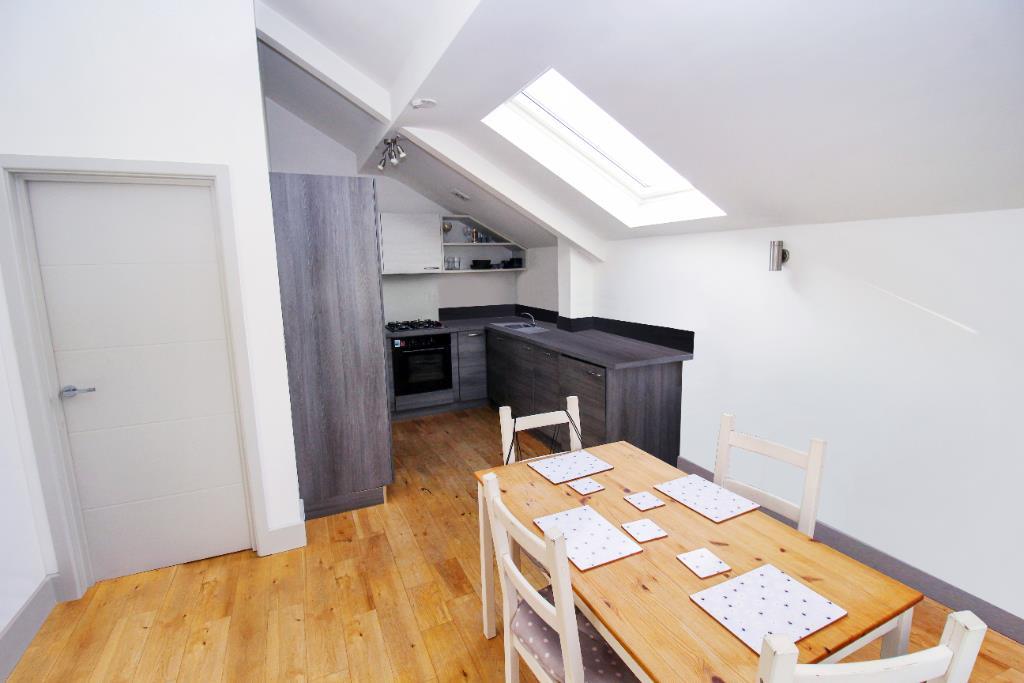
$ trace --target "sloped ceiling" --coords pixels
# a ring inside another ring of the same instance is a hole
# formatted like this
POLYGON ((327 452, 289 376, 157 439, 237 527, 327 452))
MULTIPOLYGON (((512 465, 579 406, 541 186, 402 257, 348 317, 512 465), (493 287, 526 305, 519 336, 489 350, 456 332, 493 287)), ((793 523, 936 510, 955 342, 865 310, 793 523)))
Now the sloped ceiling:
MULTIPOLYGON (((559 209, 558 214, 531 215, 529 223, 561 236, 562 221, 586 227, 595 242, 650 235, 1024 207, 1024 4, 1018 0, 846 2, 736 0, 728 3, 662 1, 590 4, 584 13, 575 3, 481 0, 416 90, 416 95, 438 98, 439 107, 427 111, 395 107, 388 129, 435 130, 501 169, 502 182, 482 183, 507 207, 524 207, 528 198, 559 209), (629 229, 479 122, 482 117, 550 66, 559 70, 726 211, 726 217, 629 229)), ((356 28, 370 19, 372 3, 348 15, 347 5, 321 0, 305 0, 291 18, 300 26, 351 20, 356 28)), ((347 43, 321 27, 314 32, 328 47, 374 74, 394 68, 387 58, 356 41, 347 43)), ((451 168, 453 156, 433 147, 433 163, 403 164, 403 179, 413 186, 439 192, 438 159, 451 168)), ((478 177, 466 169, 453 169, 462 176, 478 177)), ((289 109, 305 117, 297 101, 289 109)), ((376 160, 364 154, 364 170, 376 160)))

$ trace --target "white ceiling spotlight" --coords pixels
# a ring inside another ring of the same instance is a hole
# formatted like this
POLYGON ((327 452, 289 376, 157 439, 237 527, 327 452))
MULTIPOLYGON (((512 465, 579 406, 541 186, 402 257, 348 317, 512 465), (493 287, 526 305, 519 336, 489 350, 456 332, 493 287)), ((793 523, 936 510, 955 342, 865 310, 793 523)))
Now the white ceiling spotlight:
POLYGON ((437 106, 437 100, 433 98, 416 98, 411 101, 412 108, 417 109, 430 109, 437 106))
POLYGON ((402 147, 399 142, 401 138, 397 136, 385 140, 381 159, 377 165, 378 171, 384 171, 389 163, 393 166, 397 166, 402 159, 406 158, 407 154, 402 147))

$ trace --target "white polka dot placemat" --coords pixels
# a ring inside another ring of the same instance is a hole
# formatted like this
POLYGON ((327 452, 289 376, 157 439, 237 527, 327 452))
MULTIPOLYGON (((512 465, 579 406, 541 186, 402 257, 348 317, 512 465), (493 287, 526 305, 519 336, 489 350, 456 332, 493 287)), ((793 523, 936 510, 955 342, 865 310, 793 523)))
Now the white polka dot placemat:
POLYGON ((581 506, 561 512, 534 519, 534 523, 544 531, 556 528, 560 529, 565 537, 568 557, 579 570, 587 570, 642 551, 641 547, 589 506, 581 506))
POLYGON ((568 486, 584 496, 604 490, 604 486, 591 478, 587 477, 569 483, 568 486))
POLYGON ((585 450, 571 452, 537 461, 528 462, 528 466, 536 471, 554 484, 559 484, 612 469, 612 465, 604 461, 585 450))
POLYGON ((623 523, 622 526, 637 542, 642 543, 653 540, 666 537, 667 533, 653 521, 648 519, 642 519, 631 522, 623 523))
POLYGON ((716 555, 706 548, 698 548, 698 549, 677 555, 677 558, 695 574, 700 578, 705 578, 731 570, 730 566, 723 561, 716 555))
POLYGON ((716 523, 721 522, 759 507, 756 503, 723 488, 695 474, 658 484, 653 487, 658 490, 716 523))
POLYGON ((659 507, 664 506, 664 502, 649 492, 639 492, 624 496, 625 500, 638 509, 644 511, 659 507))
POLYGON ((846 611, 770 564, 767 564, 708 589, 692 594, 691 599, 755 652, 760 652, 764 636, 771 634, 781 634, 798 641, 845 616, 846 611))

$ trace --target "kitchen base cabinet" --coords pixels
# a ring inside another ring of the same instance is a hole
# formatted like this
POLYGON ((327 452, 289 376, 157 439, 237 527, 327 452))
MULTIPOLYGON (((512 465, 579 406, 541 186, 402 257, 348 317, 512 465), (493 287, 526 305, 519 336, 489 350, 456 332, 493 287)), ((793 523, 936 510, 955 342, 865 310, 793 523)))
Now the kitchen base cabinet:
POLYGON ((513 360, 513 338, 488 329, 486 335, 487 380, 488 396, 494 404, 501 406, 510 404, 511 391, 509 384, 510 370, 513 360))
MULTIPOLYGON (((487 350, 488 396, 494 406, 510 405, 514 417, 565 409, 565 396, 577 395, 580 406, 582 440, 584 447, 625 440, 674 465, 679 454, 682 362, 669 362, 612 370, 493 330, 487 329, 487 350)), ((558 450, 568 449, 568 425, 533 430, 534 435, 550 442, 558 450)))
POLYGON ((559 364, 558 383, 560 396, 576 395, 579 401, 582 441, 584 447, 600 445, 608 442, 606 424, 607 411, 606 396, 606 378, 607 372, 605 368, 562 355, 559 364))
POLYGON ((485 334, 483 330, 460 331, 457 335, 457 349, 458 371, 453 373, 458 382, 458 401, 466 401, 484 399, 487 395, 487 370, 485 334))

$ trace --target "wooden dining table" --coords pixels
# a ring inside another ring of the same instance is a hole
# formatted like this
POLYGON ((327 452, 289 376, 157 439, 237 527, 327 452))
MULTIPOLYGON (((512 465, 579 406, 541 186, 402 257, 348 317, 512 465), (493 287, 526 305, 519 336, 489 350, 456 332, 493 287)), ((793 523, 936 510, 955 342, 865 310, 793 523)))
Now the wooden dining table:
MULTIPOLYGON (((716 523, 653 489, 654 485, 686 474, 625 441, 585 449, 614 467, 591 477, 606 488, 591 495, 581 495, 565 484, 555 486, 523 462, 475 472, 479 484, 490 471, 498 476, 503 501, 522 523, 542 536, 533 519, 587 504, 615 525, 643 518, 650 519, 667 532, 667 537, 642 544, 643 552, 583 572, 570 564, 576 604, 642 681, 756 681, 759 656, 690 599, 690 595, 765 564, 772 564, 847 611, 846 616, 797 642, 800 663, 838 661, 877 638, 882 638, 882 657, 906 654, 913 611, 923 594, 861 563, 758 510, 716 523), (731 571, 701 580, 676 558, 677 554, 706 547, 731 567, 731 571), (648 490, 667 504, 642 513, 623 498, 626 494, 648 490)), ((496 635, 495 580, 492 539, 483 493, 478 490, 484 636, 496 635)))

